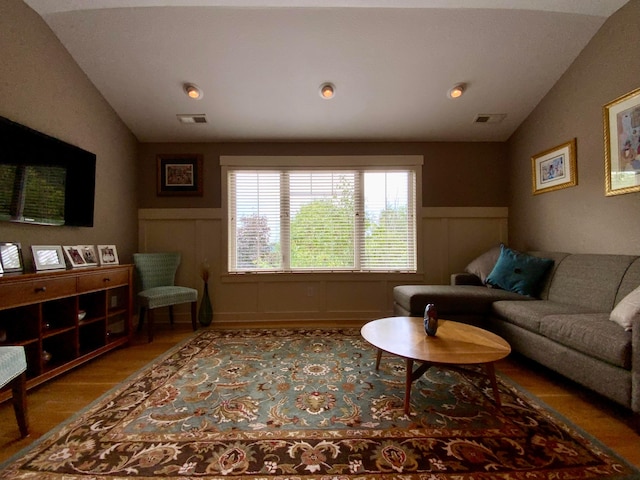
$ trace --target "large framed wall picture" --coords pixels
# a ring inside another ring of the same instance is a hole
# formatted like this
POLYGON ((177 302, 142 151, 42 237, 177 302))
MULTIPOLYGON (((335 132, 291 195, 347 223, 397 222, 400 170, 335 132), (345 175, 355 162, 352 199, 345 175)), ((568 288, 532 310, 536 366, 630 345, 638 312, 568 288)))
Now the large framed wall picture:
POLYGON ((640 87, 614 100, 603 107, 605 158, 605 192, 607 196, 623 194, 640 191, 640 87))
POLYGON ((157 157, 157 195, 162 196, 202 196, 203 192, 202 188, 203 182, 203 155, 197 154, 170 154, 172 155, 159 154, 157 157))

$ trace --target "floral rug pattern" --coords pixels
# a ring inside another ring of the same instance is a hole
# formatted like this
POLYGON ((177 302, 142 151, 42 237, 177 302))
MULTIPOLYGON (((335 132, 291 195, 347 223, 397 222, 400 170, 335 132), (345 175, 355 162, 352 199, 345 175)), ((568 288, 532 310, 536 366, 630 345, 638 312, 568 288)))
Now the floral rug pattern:
POLYGON ((204 331, 168 352, 26 451, 24 455, 4 464, 0 478, 30 478, 58 480, 183 478, 188 479, 373 479, 392 478, 415 479, 558 479, 637 478, 638 471, 558 419, 498 377, 502 408, 495 406, 491 386, 478 369, 431 369, 413 385, 410 415, 403 414, 404 360, 384 354, 379 371, 375 370, 376 350, 360 336, 359 330, 280 330, 204 331))

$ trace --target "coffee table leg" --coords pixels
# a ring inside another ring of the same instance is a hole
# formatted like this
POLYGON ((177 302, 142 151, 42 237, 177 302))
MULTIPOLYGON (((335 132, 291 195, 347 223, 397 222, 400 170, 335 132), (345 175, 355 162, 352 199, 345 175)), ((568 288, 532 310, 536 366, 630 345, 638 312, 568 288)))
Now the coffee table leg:
POLYGON ((381 360, 382 353, 382 349, 378 349, 377 352, 376 360, 376 364, 375 369, 377 370, 379 369, 379 365, 381 360))
POLYGON ((405 414, 409 415, 410 407, 410 398, 412 385, 413 379, 414 381, 413 374, 413 359, 406 358, 406 376, 405 387, 404 410, 405 414))
POLYGON ((495 400, 498 407, 501 407, 501 402, 498 389, 497 380, 495 374, 495 370, 493 362, 485 363, 485 368, 491 384, 493 389, 494 395, 495 400))

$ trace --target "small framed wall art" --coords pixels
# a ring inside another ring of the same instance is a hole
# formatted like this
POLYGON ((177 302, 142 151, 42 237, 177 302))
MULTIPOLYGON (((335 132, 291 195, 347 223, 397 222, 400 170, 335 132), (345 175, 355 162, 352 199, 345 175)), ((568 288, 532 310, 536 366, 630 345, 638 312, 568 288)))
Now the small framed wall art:
POLYGON ((576 139, 575 138, 568 142, 557 146, 533 156, 531 159, 532 173, 532 189, 533 195, 570 187, 577 185, 576 139))
POLYGON ((98 256, 100 265, 118 265, 119 261, 116 246, 114 245, 98 245, 98 256))
POLYGON ((21 272, 24 270, 22 255, 21 244, 17 242, 0 242, 0 273, 21 272))
POLYGON ((640 87, 614 100, 603 107, 605 155, 605 192, 607 196, 623 194, 640 191, 640 87))
POLYGON ((202 196, 203 172, 203 155, 199 154, 177 154, 167 155, 161 154, 157 156, 157 195, 162 196, 202 196))
POLYGON ((35 269, 38 271, 62 269, 66 268, 63 251, 61 246, 38 245, 40 246, 32 245, 31 247, 35 269))

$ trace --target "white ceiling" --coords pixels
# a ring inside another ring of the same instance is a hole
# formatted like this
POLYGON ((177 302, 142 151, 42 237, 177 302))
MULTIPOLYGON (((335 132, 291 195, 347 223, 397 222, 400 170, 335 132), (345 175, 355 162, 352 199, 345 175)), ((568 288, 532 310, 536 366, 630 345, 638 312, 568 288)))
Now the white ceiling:
POLYGON ((86 74, 141 142, 279 141, 506 141, 572 62, 609 16, 628 0, 170 0, 24 0, 41 15, 86 74), (191 101, 181 89, 184 82, 193 82, 202 88, 205 98, 191 101), (180 124, 177 114, 206 114, 207 124, 180 124), (447 90, 459 81, 469 84, 466 93, 457 100, 447 99, 447 90), (507 114, 502 123, 474 124, 477 114, 507 114), (318 87, 326 81, 336 84, 336 95, 331 101, 321 99, 318 87))

